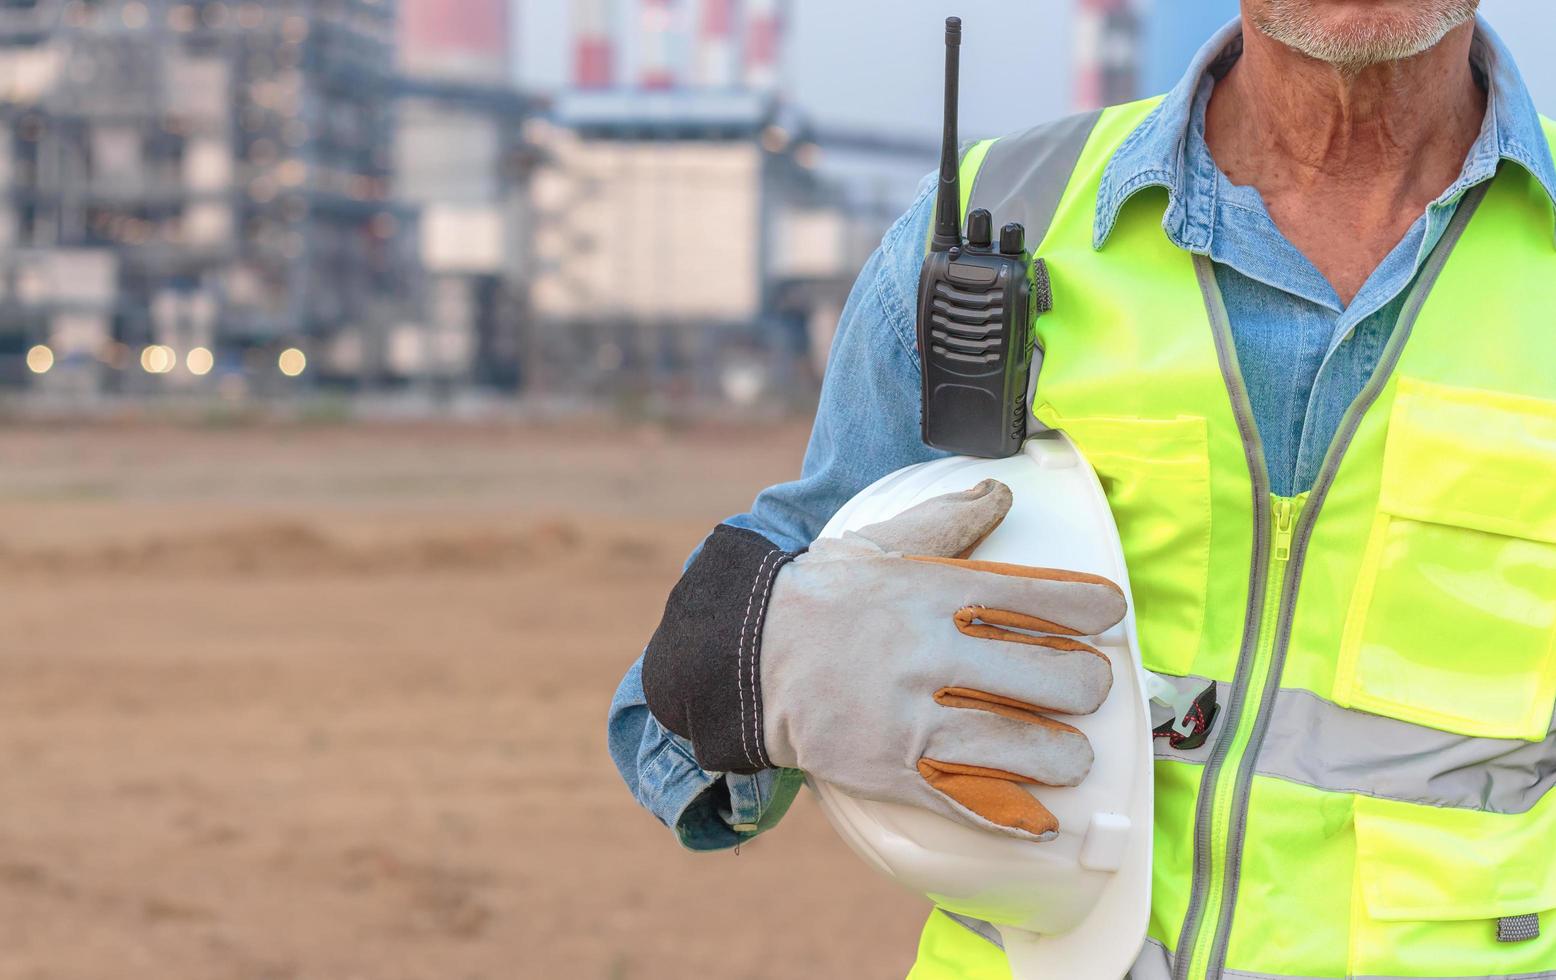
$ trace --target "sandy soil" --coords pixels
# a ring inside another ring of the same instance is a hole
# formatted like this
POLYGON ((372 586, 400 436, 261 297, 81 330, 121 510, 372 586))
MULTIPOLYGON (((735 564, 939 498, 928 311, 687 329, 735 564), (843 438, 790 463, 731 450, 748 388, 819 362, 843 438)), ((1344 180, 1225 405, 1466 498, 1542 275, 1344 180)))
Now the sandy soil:
POLYGON ((691 855, 633 802, 607 760, 602 723, 613 686, 650 631, 686 551, 714 521, 797 468, 804 432, 798 427, 680 433, 435 426, 191 429, 124 425, 0 430, 0 898, 0 978, 381 979, 891 977, 905 973, 925 904, 876 878, 843 847, 806 799, 776 832, 734 853, 691 855))

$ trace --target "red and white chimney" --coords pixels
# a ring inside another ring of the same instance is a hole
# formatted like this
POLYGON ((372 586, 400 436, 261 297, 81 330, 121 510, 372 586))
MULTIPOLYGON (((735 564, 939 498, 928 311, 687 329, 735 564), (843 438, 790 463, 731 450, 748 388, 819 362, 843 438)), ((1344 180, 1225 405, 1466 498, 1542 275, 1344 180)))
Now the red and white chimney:
POLYGON ((735 30, 736 0, 702 0, 697 40, 695 82, 700 87, 718 89, 729 88, 735 84, 735 30))
POLYGON ((613 32, 612 0, 572 0, 574 46, 573 59, 573 86, 579 89, 599 89, 612 87, 615 80, 615 56, 613 32))
POLYGON ((1074 101, 1077 108, 1087 110, 1128 101, 1137 97, 1141 41, 1141 22, 1131 0, 1080 0, 1076 14, 1074 101))
POLYGON ((780 80, 780 65, 783 25, 781 0, 748 0, 745 28, 744 63, 744 83, 747 88, 764 92, 776 91, 780 80))
POLYGON ((398 51, 402 66, 407 73, 417 77, 494 84, 511 84, 510 41, 511 32, 510 3, 505 0, 400 0, 398 21, 399 39, 398 51))
POLYGON ((641 0, 641 19, 639 84, 642 88, 652 90, 666 90, 675 87, 674 52, 675 0, 641 0))

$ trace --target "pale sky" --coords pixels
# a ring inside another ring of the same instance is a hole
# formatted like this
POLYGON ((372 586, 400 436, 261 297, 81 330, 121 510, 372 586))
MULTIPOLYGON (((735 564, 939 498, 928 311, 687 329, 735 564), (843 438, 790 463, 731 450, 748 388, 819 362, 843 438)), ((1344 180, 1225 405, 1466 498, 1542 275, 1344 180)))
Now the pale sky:
MULTIPOLYGON (((1069 60, 1072 3, 1061 0, 792 0, 787 55, 788 91, 803 110, 824 123, 933 134, 938 130, 943 17, 953 13, 964 18, 962 135, 967 138, 999 135, 1070 111, 1069 60)), ((1482 12, 1512 49, 1541 109, 1556 115, 1556 5, 1547 0, 1483 0, 1482 12)), ((569 71, 569 3, 564 0, 516 0, 520 76, 525 85, 548 91, 563 83, 569 71)), ((1236 6, 1233 0, 1154 0, 1182 7, 1173 16, 1212 23, 1236 6)), ((617 8, 630 19, 638 0, 616 0, 617 8)), ((1177 61, 1185 64, 1193 50, 1183 50, 1177 61)), ((1176 74, 1180 65, 1152 75, 1176 74)))

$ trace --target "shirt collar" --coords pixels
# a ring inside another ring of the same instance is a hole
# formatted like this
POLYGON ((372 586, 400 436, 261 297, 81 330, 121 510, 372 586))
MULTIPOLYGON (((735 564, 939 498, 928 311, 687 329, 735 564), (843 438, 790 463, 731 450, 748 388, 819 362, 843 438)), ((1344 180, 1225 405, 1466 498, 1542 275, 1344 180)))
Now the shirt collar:
MULTIPOLYGON (((1105 169, 1099 187, 1094 226, 1094 247, 1100 249, 1108 238, 1125 203, 1136 193, 1148 187, 1162 187, 1168 191, 1169 204, 1162 224, 1182 247, 1201 252, 1205 248, 1184 225, 1187 143, 1196 93, 1206 72, 1220 71, 1241 53, 1242 24, 1235 19, 1216 32, 1198 51, 1184 76, 1116 150, 1105 169)), ((1535 177, 1556 207, 1556 168, 1542 123, 1512 55, 1484 19, 1477 17, 1471 58, 1484 77, 1488 94, 1486 115, 1481 134, 1467 158, 1461 175, 1438 200, 1447 200, 1492 177, 1502 159, 1517 163, 1535 177)))

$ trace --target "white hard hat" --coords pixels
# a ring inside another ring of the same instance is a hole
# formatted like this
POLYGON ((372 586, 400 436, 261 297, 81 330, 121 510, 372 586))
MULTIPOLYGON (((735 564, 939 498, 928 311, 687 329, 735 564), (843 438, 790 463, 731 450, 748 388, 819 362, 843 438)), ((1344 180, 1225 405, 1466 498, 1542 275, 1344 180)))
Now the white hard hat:
MULTIPOLYGON (((1118 980, 1128 972, 1145 939, 1149 911, 1153 798, 1151 684, 1140 663, 1132 599, 1128 616, 1096 644, 1112 661, 1115 682, 1107 700, 1093 716, 1063 718, 1086 733, 1095 751, 1094 769, 1081 785, 1071 788, 1032 787, 1031 791, 1061 822, 1058 839, 1037 843, 977 830, 922 809, 849 797, 827 783, 811 780, 825 814, 850 846, 876 868, 946 910, 995 925, 1016 979, 1118 980)), ((1010 486, 1015 503, 1004 522, 972 554, 976 559, 1099 573, 1129 590, 1120 539, 1100 483, 1089 465, 1062 433, 1049 432, 1028 440, 1021 453, 1005 459, 947 458, 902 469, 879 480, 844 506, 824 529, 823 536, 835 536, 893 516, 922 500, 994 478, 1010 486)))

